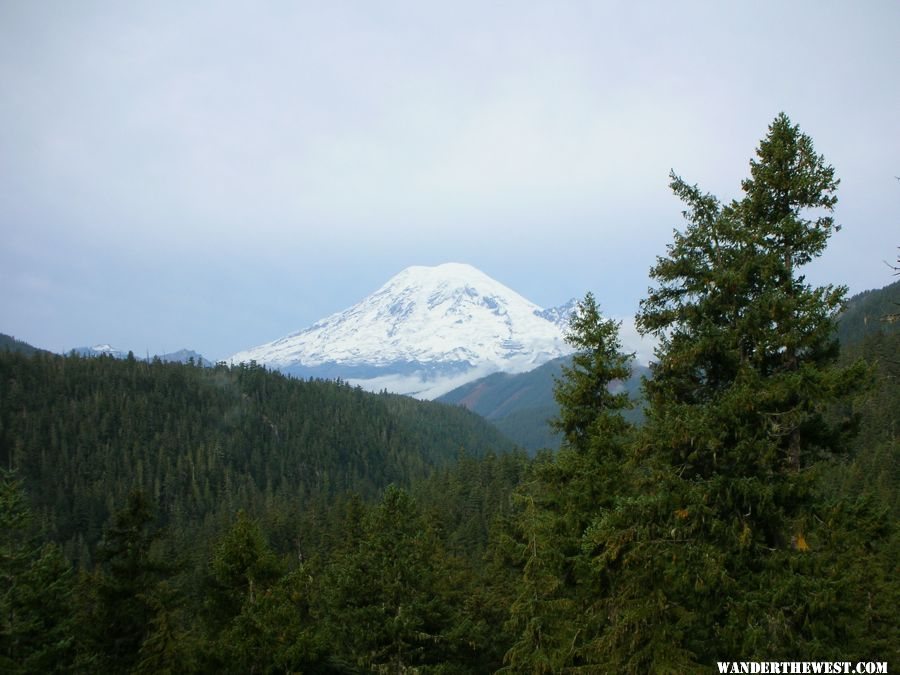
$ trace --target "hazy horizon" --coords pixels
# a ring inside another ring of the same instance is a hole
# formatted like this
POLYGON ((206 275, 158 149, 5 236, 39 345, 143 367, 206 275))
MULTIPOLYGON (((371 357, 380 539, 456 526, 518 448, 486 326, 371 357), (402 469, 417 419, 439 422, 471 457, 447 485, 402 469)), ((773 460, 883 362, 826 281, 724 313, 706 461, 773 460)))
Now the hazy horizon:
POLYGON ((774 116, 783 110, 809 135, 841 180, 835 217, 843 228, 807 274, 812 283, 847 284, 851 294, 891 284, 900 208, 900 93, 895 70, 900 57, 900 5, 894 2, 713 3, 525 2, 508 9, 467 2, 438 7, 409 2, 365 3, 167 3, 7 3, 0 6, 0 273, 4 285, 0 331, 56 352, 103 342, 142 354, 194 349, 213 361, 301 329, 357 302, 406 266, 467 262, 544 308, 593 292, 611 317, 632 316, 649 283, 647 272, 681 223, 681 205, 667 190, 670 169, 725 201, 738 196, 755 148, 774 116))

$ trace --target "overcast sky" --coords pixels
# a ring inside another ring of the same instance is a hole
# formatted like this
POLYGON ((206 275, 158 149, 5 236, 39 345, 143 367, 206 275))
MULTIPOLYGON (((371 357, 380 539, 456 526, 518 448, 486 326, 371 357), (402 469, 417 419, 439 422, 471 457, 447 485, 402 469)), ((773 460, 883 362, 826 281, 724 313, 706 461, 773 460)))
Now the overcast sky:
POLYGON ((592 290, 611 316, 633 315, 649 283, 647 271, 681 224, 681 205, 666 188, 670 169, 724 199, 736 198, 755 148, 778 111, 785 111, 811 138, 841 179, 836 218, 844 227, 809 273, 811 281, 849 284, 852 293, 888 284, 900 234, 900 1, 741 2, 460 2, 65 2, 0 0, 0 331, 56 351, 101 342, 151 355, 189 347, 214 360, 295 331, 356 302, 408 265, 467 261, 545 308, 592 290))

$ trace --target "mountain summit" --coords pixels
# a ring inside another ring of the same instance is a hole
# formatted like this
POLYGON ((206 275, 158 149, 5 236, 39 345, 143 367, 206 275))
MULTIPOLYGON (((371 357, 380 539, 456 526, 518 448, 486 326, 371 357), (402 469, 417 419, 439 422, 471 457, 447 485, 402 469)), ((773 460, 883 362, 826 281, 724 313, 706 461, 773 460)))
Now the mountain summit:
POLYGON ((524 372, 572 351, 564 340, 564 329, 572 304, 545 310, 468 264, 448 263, 433 267, 415 266, 405 269, 359 303, 292 335, 237 353, 229 359, 232 363, 254 362, 298 376, 339 377, 370 390, 386 390, 432 399, 462 384, 494 372, 524 372))

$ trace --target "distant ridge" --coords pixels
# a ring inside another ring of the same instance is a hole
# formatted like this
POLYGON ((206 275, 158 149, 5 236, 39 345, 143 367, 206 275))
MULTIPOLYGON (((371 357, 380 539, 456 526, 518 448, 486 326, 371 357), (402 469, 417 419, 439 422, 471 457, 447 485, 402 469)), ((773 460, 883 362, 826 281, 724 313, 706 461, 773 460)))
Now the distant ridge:
POLYGON ((175 352, 159 355, 153 358, 158 358, 164 362, 172 362, 187 363, 191 362, 204 367, 213 367, 213 363, 194 350, 182 349, 175 352))
MULTIPOLYGON (((194 350, 182 349, 175 352, 147 357, 134 356, 139 360, 149 360, 158 359, 164 362, 174 362, 187 363, 191 362, 204 367, 211 367, 215 364, 194 350)), ((107 356, 119 359, 126 359, 130 353, 107 344, 99 344, 89 347, 79 347, 72 349, 68 353, 84 357, 94 357, 107 356)))
MULTIPOLYGON (((562 374, 562 367, 569 364, 570 356, 555 359, 529 372, 518 374, 496 373, 464 385, 438 398, 439 402, 462 406, 483 416, 508 437, 532 453, 540 449, 558 447, 560 439, 550 427, 549 420, 557 416, 559 411, 554 395, 555 382, 562 374)), ((649 376, 649 369, 639 364, 633 364, 633 376, 627 381, 616 385, 630 392, 633 399, 638 400, 641 376, 649 376)), ((638 408, 626 413, 626 417, 636 422, 642 418, 642 414, 638 408)))
POLYGON ((900 330, 900 321, 895 318, 891 320, 892 316, 900 313, 900 280, 879 289, 867 290, 855 295, 848 300, 847 305, 838 322, 838 338, 844 344, 850 344, 858 341, 866 336, 882 332, 894 332, 900 330))
POLYGON ((28 343, 21 341, 10 335, 0 333, 0 351, 5 351, 32 355, 36 353, 41 353, 48 354, 52 352, 38 348, 28 343))

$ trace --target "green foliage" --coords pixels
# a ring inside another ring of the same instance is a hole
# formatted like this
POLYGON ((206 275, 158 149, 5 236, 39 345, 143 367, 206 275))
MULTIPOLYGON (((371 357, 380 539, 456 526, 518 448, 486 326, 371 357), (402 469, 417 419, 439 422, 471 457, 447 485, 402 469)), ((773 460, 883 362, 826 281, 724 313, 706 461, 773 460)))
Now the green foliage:
POLYGON ((206 621, 211 641, 207 648, 209 668, 221 672, 304 672, 324 664, 324 647, 320 642, 313 615, 315 602, 313 577, 303 565, 289 570, 285 562, 272 551, 258 522, 239 511, 235 522, 215 546, 210 566, 211 579, 206 588, 206 621))
POLYGON ((509 497, 528 469, 529 459, 522 453, 507 453, 500 456, 490 452, 481 459, 461 452, 455 464, 435 472, 431 477, 414 485, 413 494, 430 523, 440 523, 442 539, 453 555, 463 556, 476 563, 484 555, 495 519, 509 515, 512 511, 509 497))
POLYGON ((246 595, 252 598, 254 594, 254 584, 267 584, 280 575, 280 566, 274 553, 270 550, 258 523, 251 519, 241 510, 237 516, 237 520, 230 530, 226 533, 216 548, 211 564, 214 581, 228 594, 242 598, 246 595))
POLYGON ((207 600, 212 605, 210 614, 217 620, 225 622, 239 614, 244 603, 254 604, 257 595, 265 591, 280 577, 284 570, 277 557, 270 548, 258 523, 247 516, 245 512, 239 511, 236 521, 215 547, 211 563, 211 582, 207 600))
POLYGON ((31 529, 31 516, 20 482, 7 472, 0 470, 0 670, 7 673, 51 672, 69 670, 74 663, 75 629, 70 603, 74 585, 74 578, 69 564, 55 545, 49 543, 42 545, 35 543, 31 529))
POLYGON ((889 512, 895 520, 900 519, 900 439, 897 434, 900 413, 900 332, 874 334, 848 350, 844 360, 849 361, 864 357, 873 367, 873 385, 854 402, 860 416, 858 437, 855 442, 856 451, 852 462, 838 464, 833 475, 829 476, 832 487, 837 486, 844 495, 868 494, 876 498, 889 512))
MULTIPOLYGON (((687 225, 650 273, 657 283, 642 304, 638 327, 659 338, 658 359, 646 384, 647 422, 631 437, 606 386, 612 373, 627 363, 590 297, 579 310, 583 354, 560 382, 560 427, 568 441, 556 456, 539 459, 519 493, 521 509, 499 550, 522 566, 522 577, 509 613, 517 637, 505 658, 512 672, 692 672, 711 667, 714 660, 857 659, 876 653, 891 655, 897 643, 896 528, 878 499, 848 497, 826 483, 835 476, 832 466, 850 455, 861 407, 851 405, 869 380, 869 369, 860 360, 839 362, 834 323, 843 306, 844 288, 808 286, 798 270, 820 254, 835 227, 830 215, 836 201, 834 172, 813 149, 811 141, 782 115, 773 122, 743 185, 745 198, 725 205, 673 175, 672 188, 686 204, 687 225)), ((897 417, 890 403, 872 429, 883 435, 897 417)), ((880 458, 897 457, 892 430, 885 449, 880 458)), ((893 485, 889 464, 878 469, 867 465, 893 485)))
POLYGON ((502 455, 489 454, 481 459, 462 454, 454 465, 435 473, 431 478, 413 486, 427 525, 441 541, 444 552, 441 556, 447 578, 442 594, 454 617, 447 639, 448 650, 460 672, 492 672, 499 668, 512 637, 504 628, 508 606, 515 593, 519 572, 498 549, 496 543, 517 511, 511 495, 529 470, 530 462, 524 454, 511 453, 502 455))
MULTIPOLYGON (((477 466, 479 454, 512 447, 474 413, 391 395, 372 395, 337 383, 296 381, 254 367, 203 369, 191 365, 0 354, 0 374, 7 385, 0 392, 0 452, 3 462, 18 466, 35 489, 32 496, 46 537, 58 537, 85 572, 77 593, 80 668, 85 670, 190 671, 308 670, 329 672, 342 666, 331 640, 334 610, 320 576, 336 561, 356 553, 371 517, 366 503, 390 480, 406 485, 450 464, 463 447, 477 466), (342 496, 349 487, 364 495, 362 500, 342 496), (127 495, 138 487, 141 499, 127 495)), ((452 547, 473 546, 457 560, 443 560, 444 553, 431 553, 426 564, 446 573, 428 587, 412 586, 424 605, 444 608, 422 614, 436 626, 437 643, 411 636, 409 657, 413 662, 485 662, 471 644, 492 652, 480 606, 462 608, 472 596, 471 550, 484 550, 493 509, 517 478, 503 478, 505 462, 492 454, 484 478, 497 493, 480 488, 482 517, 470 522, 459 512, 452 547), (459 603, 460 611, 445 609, 449 602, 459 603)), ((341 652, 347 664, 389 658, 365 641, 359 651, 350 646, 341 652)), ((436 547, 439 529, 418 518, 436 547)))
POLYGON ((521 568, 521 580, 510 609, 509 628, 517 636, 504 659, 513 672, 556 672, 573 667, 587 665, 583 648, 602 627, 598 609, 607 589, 605 578, 591 574, 581 541, 593 518, 612 505, 612 499, 622 487, 621 465, 626 441, 632 429, 621 413, 632 405, 627 392, 611 393, 610 384, 629 377, 632 357, 621 352, 617 323, 603 318, 592 295, 588 294, 573 313, 568 341, 578 350, 570 367, 566 366, 555 390, 561 413, 555 423, 565 439, 558 455, 538 457, 531 476, 523 484, 517 496, 521 511, 507 533, 506 555, 521 568))
POLYGON ((148 674, 173 675, 177 673, 190 673, 203 672, 200 663, 200 644, 194 635, 196 619, 184 606, 183 599, 177 590, 167 580, 160 582, 146 598, 150 612, 150 616, 145 635, 141 643, 137 656, 137 662, 131 672, 138 674, 148 674))
POLYGON ((721 608, 722 595, 732 584, 723 565, 724 554, 708 538, 706 529, 709 512, 700 486, 684 482, 668 469, 645 466, 629 490, 624 490, 612 506, 599 514, 585 534, 583 547, 590 560, 592 574, 607 580, 607 590, 596 609, 605 620, 602 630, 595 632, 584 647, 584 659, 600 672, 642 673, 647 672, 694 672, 699 670, 695 654, 713 649, 719 637, 715 634, 715 613, 721 608))
POLYGON ((855 644, 827 637, 822 598, 831 597, 833 567, 843 554, 840 544, 827 544, 831 535, 824 516, 829 507, 815 479, 824 459, 847 453, 854 420, 840 404, 862 385, 867 371, 862 363, 838 367, 834 323, 843 301, 844 288, 808 286, 797 269, 821 254, 834 227, 830 214, 836 201, 834 171, 814 151, 810 140, 782 114, 774 120, 751 165, 751 178, 743 182, 744 199, 724 205, 673 175, 672 189, 686 204, 687 225, 650 273, 659 284, 642 303, 638 328, 661 339, 652 380, 647 381, 647 423, 632 464, 638 490, 596 521, 586 542, 597 570, 611 573, 612 587, 605 613, 613 619, 594 647, 605 666, 625 672, 698 667, 717 658, 833 658, 862 653, 855 644))
POLYGON ((511 559, 521 567, 521 577, 510 611, 509 629, 516 638, 504 659, 513 672, 556 672, 573 663, 578 639, 584 628, 584 615, 574 589, 576 569, 580 562, 572 553, 577 553, 572 544, 578 541, 580 531, 560 530, 563 508, 553 499, 555 486, 546 487, 547 478, 541 478, 521 497, 522 509, 511 536, 511 559))
POLYGON ((237 673, 332 672, 327 657, 327 647, 317 629, 314 602, 314 579, 303 566, 279 578, 272 586, 261 588, 252 596, 248 595, 240 612, 220 635, 217 651, 222 660, 216 667, 216 671, 237 673))
POLYGON ((362 536, 349 550, 332 561, 327 575, 332 643, 344 650, 344 658, 369 671, 406 672, 414 668, 440 662, 440 656, 446 652, 451 616, 442 601, 441 590, 446 578, 439 544, 433 532, 427 527, 415 502, 406 492, 390 486, 386 491, 380 505, 371 511, 364 522, 362 536))
POLYGON ((822 252, 833 225, 830 216, 804 219, 806 209, 830 210, 835 203, 833 169, 813 152, 811 142, 782 115, 775 120, 751 167, 752 178, 744 182, 745 198, 726 207, 675 177, 672 189, 688 204, 686 233, 677 233, 667 257, 660 258, 650 274, 661 283, 643 302, 638 327, 660 337, 659 360, 647 387, 653 433, 666 436, 663 445, 672 465, 685 464, 685 477, 708 477, 718 471, 740 474, 787 476, 814 461, 824 451, 838 451, 845 446, 845 437, 835 425, 824 423, 825 408, 860 385, 862 368, 834 369, 838 346, 833 337, 834 320, 842 305, 843 288, 810 288, 795 270, 822 252))
MULTIPOLYGON (((552 420, 560 413, 557 405, 548 405, 535 408, 523 408, 515 410, 495 420, 490 420, 498 430, 533 455, 537 454, 541 449, 554 449, 560 446, 560 435, 551 425, 552 420)), ((548 391, 552 391, 552 387, 548 387, 548 391)))
POLYGON ((117 511, 106 528, 96 556, 102 566, 83 582, 89 586, 83 590, 82 597, 87 601, 82 618, 88 649, 97 659, 97 667, 104 670, 126 671, 136 665, 139 651, 156 623, 157 638, 161 638, 165 633, 160 634, 161 612, 170 598, 160 594, 159 584, 174 572, 174 567, 152 549, 162 534, 155 526, 155 514, 147 496, 141 491, 133 491, 128 497, 124 507, 117 511))
POLYGON ((559 416, 552 425, 563 434, 565 445, 584 453, 597 437, 620 435, 625 431, 627 424, 620 412, 632 406, 628 393, 624 391, 614 393, 609 390, 614 381, 624 381, 630 378, 633 355, 624 355, 618 335, 619 323, 602 318, 594 296, 589 292, 583 301, 579 302, 571 318, 567 341, 577 350, 570 366, 562 365, 562 379, 557 381, 554 393, 560 408, 559 416))

